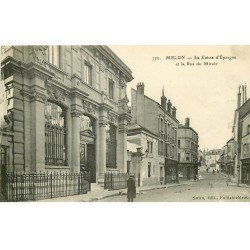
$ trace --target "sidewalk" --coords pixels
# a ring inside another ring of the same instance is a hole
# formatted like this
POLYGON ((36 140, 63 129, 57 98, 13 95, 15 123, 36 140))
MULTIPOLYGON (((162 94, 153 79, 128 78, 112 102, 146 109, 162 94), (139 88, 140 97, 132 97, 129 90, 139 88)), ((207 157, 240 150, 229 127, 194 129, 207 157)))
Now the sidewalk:
MULTIPOLYGON (((107 197, 111 197, 121 195, 126 195, 127 191, 127 189, 113 190, 110 191, 106 190, 102 189, 104 188, 96 184, 92 184, 92 190, 86 194, 69 196, 65 197, 60 197, 51 199, 41 200, 37 201, 40 202, 91 202, 107 198, 107 197)), ((162 189, 172 187, 187 185, 191 185, 191 181, 186 181, 178 184, 174 184, 160 185, 151 186, 137 187, 137 194, 139 194, 145 191, 153 190, 158 189, 162 189)))

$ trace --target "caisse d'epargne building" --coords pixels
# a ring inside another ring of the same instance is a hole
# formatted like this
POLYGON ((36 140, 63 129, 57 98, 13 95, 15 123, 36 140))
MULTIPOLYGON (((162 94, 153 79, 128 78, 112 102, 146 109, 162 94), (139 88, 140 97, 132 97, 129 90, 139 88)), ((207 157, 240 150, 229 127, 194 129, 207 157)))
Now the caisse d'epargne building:
POLYGON ((133 79, 131 70, 106 46, 3 46, 2 51, 2 80, 5 86, 7 98, 7 108, 12 120, 13 140, 9 145, 12 159, 9 160, 8 171, 34 172, 47 171, 71 171, 75 172, 90 171, 93 183, 103 179, 103 175, 107 170, 126 172, 127 168, 127 125, 131 118, 126 93, 127 83, 133 79))

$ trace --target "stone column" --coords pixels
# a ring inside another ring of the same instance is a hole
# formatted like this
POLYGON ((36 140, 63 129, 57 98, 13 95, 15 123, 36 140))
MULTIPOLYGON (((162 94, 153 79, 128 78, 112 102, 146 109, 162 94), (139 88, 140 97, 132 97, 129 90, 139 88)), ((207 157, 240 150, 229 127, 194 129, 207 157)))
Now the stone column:
POLYGON ((117 146, 117 166, 121 173, 126 173, 127 165, 127 121, 125 116, 123 114, 120 118, 118 131, 117 146))
POLYGON ((96 181, 98 181, 99 177, 99 173, 100 169, 99 166, 100 162, 99 157, 100 156, 99 149, 99 142, 100 138, 99 131, 99 119, 96 119, 95 122, 95 132, 96 136, 95 143, 95 159, 96 175, 96 181))
POLYGON ((31 109, 30 100, 28 92, 23 91, 24 105, 24 134, 25 132, 24 143, 25 161, 25 171, 30 172, 32 167, 31 160, 31 148, 32 150, 31 143, 31 133, 30 135, 31 127, 31 123, 32 117, 29 115, 26 114, 31 114, 31 109))
MULTIPOLYGON (((31 99, 31 106, 30 110, 31 110, 30 116, 31 114, 31 137, 30 135, 31 141, 31 170, 38 172, 40 171, 44 171, 45 169, 45 119, 44 115, 45 109, 45 100, 46 98, 43 92, 37 90, 37 91, 32 94, 31 99)), ((36 79, 37 82, 40 79, 36 79)))
POLYGON ((80 118, 81 112, 77 110, 72 110, 71 113, 72 122, 71 131, 71 165, 72 169, 70 169, 74 172, 80 172, 80 118))
POLYGON ((107 110, 105 107, 101 107, 100 109, 99 122, 99 138, 98 142, 99 150, 99 170, 98 168, 99 176, 98 181, 99 183, 103 183, 104 181, 104 174, 106 171, 106 126, 108 125, 107 110))
POLYGON ((106 128, 107 124, 105 123, 99 123, 99 137, 100 135, 99 142, 99 177, 106 172, 106 128))

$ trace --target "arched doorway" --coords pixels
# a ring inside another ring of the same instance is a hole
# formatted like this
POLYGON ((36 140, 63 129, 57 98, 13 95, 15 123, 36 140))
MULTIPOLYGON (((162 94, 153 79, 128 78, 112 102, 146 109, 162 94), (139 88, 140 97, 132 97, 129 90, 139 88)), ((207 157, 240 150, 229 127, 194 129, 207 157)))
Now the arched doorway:
POLYGON ((94 183, 96 182, 96 164, 95 145, 96 141, 95 126, 95 120, 93 117, 86 115, 82 115, 80 118, 80 171, 83 172, 89 172, 91 176, 91 182, 94 183))

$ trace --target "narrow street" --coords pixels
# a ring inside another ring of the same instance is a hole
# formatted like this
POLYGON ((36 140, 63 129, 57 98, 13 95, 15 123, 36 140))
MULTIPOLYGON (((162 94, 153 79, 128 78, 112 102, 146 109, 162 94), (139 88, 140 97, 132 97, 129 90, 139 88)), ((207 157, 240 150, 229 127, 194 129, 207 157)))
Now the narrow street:
MULTIPOLYGON (((202 180, 195 182, 191 180, 188 184, 163 189, 159 189, 148 191, 144 191, 136 196, 135 202, 194 202, 233 202, 231 201, 250 202, 250 188, 244 187, 238 187, 235 185, 229 185, 228 187, 226 182, 227 178, 224 174, 218 173, 211 173, 201 172, 202 180)), ((124 202, 127 200, 126 195, 122 195, 99 200, 99 202, 124 202)))

